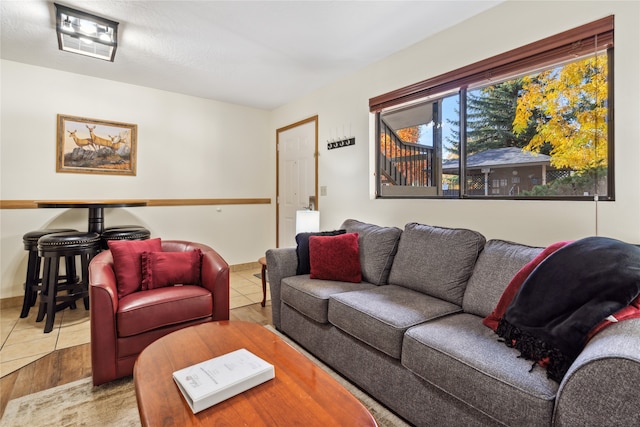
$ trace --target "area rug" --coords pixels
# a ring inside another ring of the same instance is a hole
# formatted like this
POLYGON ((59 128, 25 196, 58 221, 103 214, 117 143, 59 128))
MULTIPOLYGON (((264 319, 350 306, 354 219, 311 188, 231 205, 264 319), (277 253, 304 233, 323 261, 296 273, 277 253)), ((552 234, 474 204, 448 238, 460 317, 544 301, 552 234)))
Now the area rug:
POLYGON ((339 383, 360 401, 366 407, 376 420, 379 427, 409 427, 409 425, 381 404, 344 378, 322 362, 309 353, 288 337, 278 331, 271 325, 264 326, 308 358, 315 364, 329 374, 339 383))
POLYGON ((28 425, 35 426, 58 426, 62 427, 81 426, 140 426, 133 379, 129 377, 93 388, 91 377, 8 401, 1 423, 2 427, 16 427, 28 425))
MULTIPOLYGON (((66 427, 77 426, 140 426, 134 385, 131 376, 93 388, 91 377, 12 400, 8 402, 0 425, 4 427, 21 427, 25 425, 66 427)), ((369 396, 343 378, 289 339, 278 332, 273 327, 266 327, 291 345, 328 373, 362 402, 371 413, 380 427, 407 427, 406 423, 369 396)))
MULTIPOLYGON (((254 278, 255 277, 259 279, 262 279, 262 275, 261 273, 258 273, 254 274, 254 278)), ((265 282, 269 283, 269 275, 267 270, 265 277, 265 282)))

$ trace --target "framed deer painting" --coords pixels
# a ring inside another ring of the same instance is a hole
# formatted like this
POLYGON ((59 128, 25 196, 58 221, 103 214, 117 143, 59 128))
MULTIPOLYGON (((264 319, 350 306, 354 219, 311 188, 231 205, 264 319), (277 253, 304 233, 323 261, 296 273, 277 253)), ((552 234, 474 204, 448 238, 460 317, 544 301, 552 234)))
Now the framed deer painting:
POLYGON ((56 170, 58 172, 121 175, 136 175, 137 125, 71 116, 59 114, 57 122, 57 144, 56 155, 57 159, 56 170))

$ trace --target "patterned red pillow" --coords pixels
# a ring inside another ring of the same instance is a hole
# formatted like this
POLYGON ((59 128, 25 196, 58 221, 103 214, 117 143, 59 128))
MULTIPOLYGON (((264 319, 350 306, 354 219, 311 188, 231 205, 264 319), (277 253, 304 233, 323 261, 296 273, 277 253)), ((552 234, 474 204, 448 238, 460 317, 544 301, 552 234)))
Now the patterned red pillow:
POLYGON ((310 236, 309 241, 310 267, 310 279, 318 279, 333 280, 358 283, 362 280, 358 240, 358 233, 347 233, 335 236, 310 236))
POLYGON ((132 241, 126 240, 115 240, 106 242, 112 254, 114 262, 114 268, 117 281, 117 290, 119 299, 127 295, 140 290, 142 278, 141 267, 141 254, 146 251, 153 252, 162 250, 160 237, 152 239, 132 241))
POLYGON ((142 272, 142 290, 147 290, 179 284, 188 285, 197 285, 200 281, 200 275, 202 260, 202 252, 199 248, 191 251, 181 252, 143 252, 141 256, 142 272))

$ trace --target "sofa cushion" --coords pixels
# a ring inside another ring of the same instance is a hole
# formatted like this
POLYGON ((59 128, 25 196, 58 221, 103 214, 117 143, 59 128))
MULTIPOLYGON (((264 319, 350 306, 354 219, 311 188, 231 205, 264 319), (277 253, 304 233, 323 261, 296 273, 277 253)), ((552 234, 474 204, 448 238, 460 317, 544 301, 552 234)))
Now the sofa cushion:
POLYGON ((208 290, 199 286, 186 285, 184 286, 167 287, 132 293, 120 300, 116 316, 118 337, 132 336, 156 329, 212 316, 212 295, 208 290))
POLYGON ((536 366, 530 373, 531 362, 518 358, 518 352, 498 341, 494 333, 483 325, 481 317, 466 313, 462 313, 421 324, 408 330, 402 348, 402 364, 421 378, 485 413, 508 425, 550 425, 558 384, 548 378, 544 369, 536 366))
POLYGON ((310 279, 316 279, 334 280, 358 283, 362 281, 357 233, 348 233, 335 236, 311 236, 309 242, 310 264, 310 279))
POLYGON ((516 273, 524 266, 538 255, 543 249, 500 240, 490 240, 485 244, 484 249, 480 254, 474 268, 471 276, 468 281, 463 301, 463 311, 484 317, 490 314, 496 305, 507 286, 516 273))
POLYGON ((298 233, 296 236, 296 241, 297 245, 296 250, 298 262, 296 273, 298 275, 310 274, 310 265, 309 242, 310 236, 333 236, 346 233, 346 230, 333 230, 335 231, 309 232, 298 233))
POLYGON ((345 229, 350 233, 358 233, 359 238, 360 260, 363 280, 376 285, 386 285, 391 267, 397 250, 398 244, 402 230, 396 227, 383 227, 372 224, 365 223, 352 219, 347 219, 340 227, 345 229))
POLYGON ((329 300, 329 307, 328 316, 329 322, 352 336, 381 351, 399 360, 404 333, 410 327, 449 314, 461 311, 459 306, 400 286, 386 285, 367 290, 341 293, 332 295, 329 300))
POLYGON ((400 239, 397 253, 394 260, 389 277, 389 283, 406 287, 456 304, 462 305, 466 285, 478 256, 485 243, 485 237, 473 230, 436 227, 414 223, 409 223, 405 227, 400 239))
POLYGON ((366 282, 355 283, 326 280, 311 280, 309 275, 300 275, 283 278, 281 282, 281 301, 294 308, 301 313, 319 323, 327 323, 328 300, 330 296, 337 293, 374 288, 375 286, 366 282))

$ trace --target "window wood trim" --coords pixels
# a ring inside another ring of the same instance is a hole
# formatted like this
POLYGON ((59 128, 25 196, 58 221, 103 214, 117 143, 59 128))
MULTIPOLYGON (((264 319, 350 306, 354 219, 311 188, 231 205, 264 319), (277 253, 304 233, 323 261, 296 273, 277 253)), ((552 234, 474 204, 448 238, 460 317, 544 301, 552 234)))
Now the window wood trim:
POLYGON ((458 88, 464 88, 479 82, 495 80, 529 70, 534 67, 542 67, 613 47, 614 15, 607 17, 529 44, 435 77, 371 98, 369 102, 370 111, 374 112, 406 102, 413 101, 450 90, 458 88))

